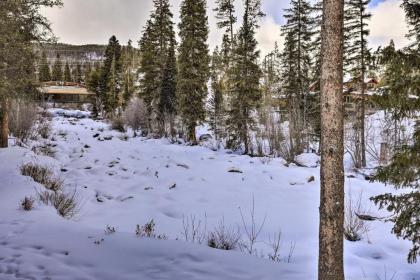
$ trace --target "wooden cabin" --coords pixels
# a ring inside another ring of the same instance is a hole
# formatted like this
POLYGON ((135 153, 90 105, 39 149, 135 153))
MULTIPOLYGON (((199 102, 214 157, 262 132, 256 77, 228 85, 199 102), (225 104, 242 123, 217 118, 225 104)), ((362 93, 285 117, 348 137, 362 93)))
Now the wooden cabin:
POLYGON ((75 104, 92 103, 94 99, 95 94, 87 90, 86 86, 82 84, 66 82, 46 82, 41 85, 40 90, 44 101, 56 104, 57 103, 70 103, 75 104))

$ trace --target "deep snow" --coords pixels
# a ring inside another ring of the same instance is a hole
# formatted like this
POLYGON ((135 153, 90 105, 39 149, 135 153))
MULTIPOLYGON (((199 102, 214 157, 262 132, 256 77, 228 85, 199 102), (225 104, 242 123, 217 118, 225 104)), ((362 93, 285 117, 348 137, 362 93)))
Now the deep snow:
MULTIPOLYGON (((57 146, 55 159, 34 154, 30 148, 14 147, 0 151, 0 279, 258 279, 316 279, 318 244, 319 167, 311 168, 293 166, 285 167, 281 159, 264 160, 222 152, 215 152, 207 148, 171 144, 165 140, 147 140, 143 138, 130 138, 126 141, 121 133, 110 130, 108 125, 88 118, 88 113, 56 110, 53 120, 53 137, 48 142, 57 146), (249 224, 253 198, 258 224, 266 220, 257 245, 258 256, 251 256, 239 251, 221 251, 202 245, 188 243, 183 240, 183 218, 194 216, 207 224, 209 232, 223 219, 226 225, 242 227, 240 210, 249 224), (26 162, 38 162, 52 167, 65 181, 65 191, 76 190, 82 206, 80 213, 72 221, 61 218, 52 207, 39 204, 30 213, 19 210, 19 201, 43 188, 31 179, 20 175, 19 166, 26 162), (266 259, 271 249, 266 243, 280 229, 282 233, 281 258, 287 258, 291 244, 296 244, 291 261, 273 262, 266 259), (137 238, 134 232, 137 224, 143 225, 151 219, 155 220, 157 233, 167 234, 169 241, 137 238), (115 227, 118 232, 108 235, 103 233, 107 225, 115 227), (227 172, 233 168, 243 173, 227 172), (312 175, 316 181, 307 183, 312 175)), ((395 279, 420 280, 420 266, 406 264, 406 256, 411 243, 396 238, 390 233, 392 225, 374 221, 369 232, 360 242, 345 242, 345 261, 346 279, 389 279, 396 273, 395 279)), ((395 190, 378 183, 370 183, 357 173, 355 178, 346 177, 346 195, 358 196, 362 190, 365 205, 373 215, 386 216, 387 212, 381 212, 367 199, 374 195, 395 190)), ((303 155, 302 160, 309 166, 315 166, 317 159, 312 155, 303 155)), ((42 144, 45 140, 31 143, 31 146, 42 144)))

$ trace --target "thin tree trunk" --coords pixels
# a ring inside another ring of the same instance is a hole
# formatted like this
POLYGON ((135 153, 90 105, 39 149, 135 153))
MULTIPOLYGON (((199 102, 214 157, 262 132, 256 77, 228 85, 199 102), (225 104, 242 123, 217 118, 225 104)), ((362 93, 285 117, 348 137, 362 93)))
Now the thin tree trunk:
POLYGON ((344 170, 343 163, 344 147, 343 136, 344 132, 343 109, 343 26, 344 0, 323 0, 323 9, 322 40, 321 93, 321 191, 320 214, 319 243, 319 261, 318 280, 344 280, 343 253, 344 195, 344 170))
POLYGON ((2 104, 1 121, 0 140, 0 148, 7 148, 8 146, 9 126, 9 103, 7 98, 5 100, 4 99, 2 104))
POLYGON ((361 35, 361 95, 362 99, 361 103, 360 124, 361 158, 361 161, 362 167, 366 167, 366 155, 365 132, 365 81, 364 83, 365 77, 365 57, 364 59, 365 51, 364 46, 363 13, 363 5, 361 5, 360 17, 361 25, 361 31, 360 29, 361 35))

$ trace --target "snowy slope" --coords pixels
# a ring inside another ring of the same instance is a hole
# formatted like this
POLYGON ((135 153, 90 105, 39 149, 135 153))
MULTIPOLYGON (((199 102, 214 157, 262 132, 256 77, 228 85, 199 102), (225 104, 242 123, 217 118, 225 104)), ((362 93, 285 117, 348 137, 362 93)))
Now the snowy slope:
MULTIPOLYGON (((0 152, 0 279, 260 279, 316 279, 317 271, 319 184, 319 168, 285 167, 279 158, 265 163, 259 159, 213 151, 206 148, 170 144, 165 140, 147 140, 140 138, 124 140, 121 133, 109 130, 108 125, 87 118, 81 119, 64 118, 73 114, 60 112, 53 120, 56 159, 36 155, 28 149, 15 147, 0 152), (266 220, 257 245, 258 254, 266 258, 251 256, 239 251, 222 251, 183 241, 183 218, 194 216, 206 223, 209 232, 223 219, 226 225, 240 227, 244 240, 240 209, 248 225, 253 196, 258 224, 266 220), (28 161, 45 163, 55 169, 66 182, 65 188, 69 191, 76 189, 83 207, 75 219, 66 220, 57 215, 52 207, 37 204, 33 211, 25 212, 19 209, 19 201, 29 195, 34 195, 43 188, 29 178, 19 175, 19 165, 28 161), (296 244, 291 260, 277 263, 267 260, 267 254, 271 253, 268 241, 280 229, 282 233, 281 257, 287 259, 291 244, 296 244), (167 235, 169 240, 138 239, 134 232, 137 224, 143 225, 151 219, 155 220, 157 232, 167 235), (117 233, 109 235, 103 233, 107 225, 116 227, 117 233), (315 181, 307 183, 310 176, 315 176, 315 181), (227 172, 233 168, 243 173, 227 172)), ((406 264, 406 255, 411 243, 396 239, 390 232, 392 225, 374 221, 370 232, 359 242, 345 242, 345 260, 347 279, 384 279, 385 270, 388 276, 397 273, 396 279, 420 279, 420 266, 406 264)), ((375 206, 367 200, 370 196, 394 190, 381 184, 366 182, 363 177, 346 178, 346 192, 356 196, 362 191, 365 203, 371 214, 386 216, 384 212, 378 214, 375 206)))

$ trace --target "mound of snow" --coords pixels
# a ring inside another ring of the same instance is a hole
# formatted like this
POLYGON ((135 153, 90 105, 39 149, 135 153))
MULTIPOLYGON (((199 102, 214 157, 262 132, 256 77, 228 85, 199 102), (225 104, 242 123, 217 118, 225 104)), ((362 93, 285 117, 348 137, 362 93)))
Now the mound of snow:
POLYGON ((314 168, 318 167, 318 166, 320 162, 320 157, 317 155, 313 153, 305 153, 298 155, 295 159, 296 163, 304 167, 314 168))
POLYGON ((90 115, 91 113, 87 111, 73 110, 59 109, 49 109, 48 111, 53 117, 57 117, 76 118, 81 119, 90 117, 90 115))

